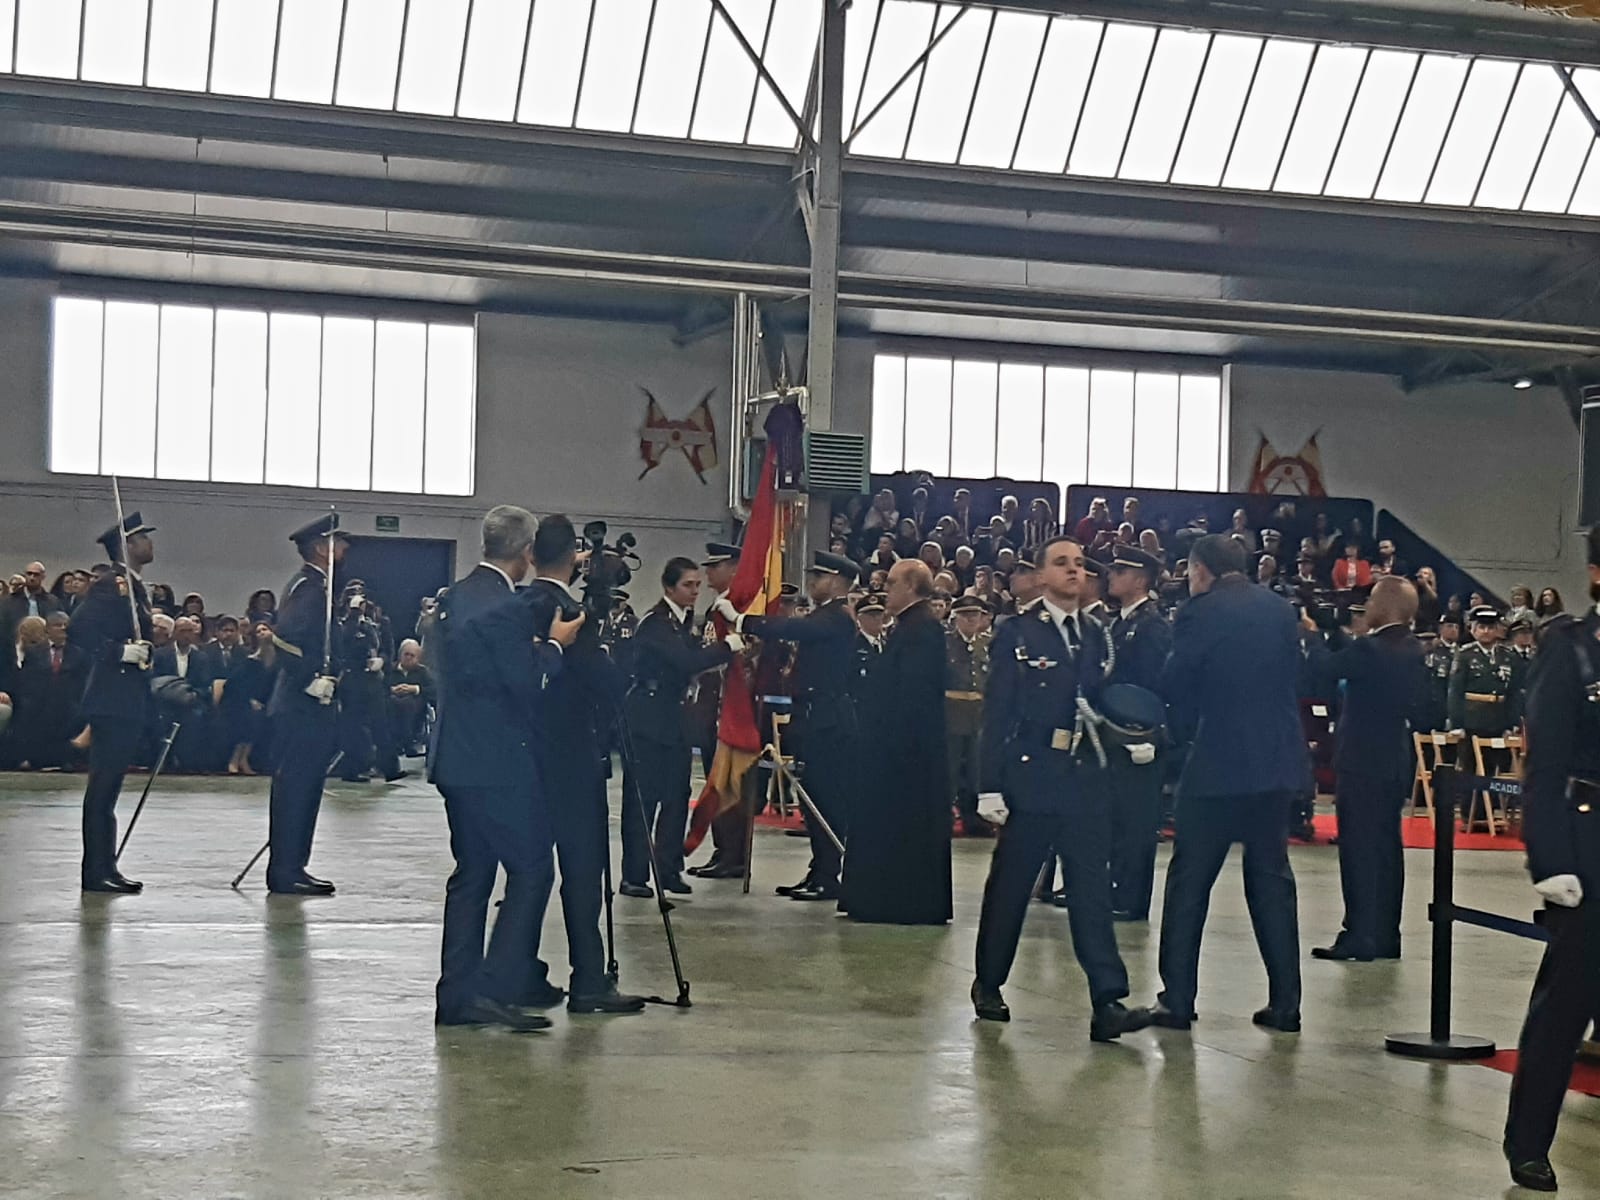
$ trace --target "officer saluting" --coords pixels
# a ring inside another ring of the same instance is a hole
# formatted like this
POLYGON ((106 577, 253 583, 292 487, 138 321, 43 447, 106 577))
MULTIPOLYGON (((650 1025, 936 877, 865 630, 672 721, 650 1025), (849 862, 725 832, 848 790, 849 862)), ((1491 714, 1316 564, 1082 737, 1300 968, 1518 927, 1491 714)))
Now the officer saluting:
POLYGON ((1045 543, 1037 555, 1044 592, 1038 604, 999 628, 991 652, 991 668, 984 703, 980 814, 1002 825, 984 894, 976 951, 977 977, 970 992, 979 1018, 1006 1022, 1010 1015, 1000 991, 1012 965, 1030 895, 1053 845, 1066 861, 1073 950, 1088 979, 1093 1009, 1090 1038, 1101 1043, 1149 1025, 1149 1010, 1128 1010, 1121 1002, 1129 993, 1127 974, 1114 935, 1109 877, 1110 817, 1104 770, 1081 716, 1080 698, 1092 704, 1102 689, 1108 653, 1105 629, 1078 608, 1086 587, 1084 550, 1074 537, 1058 536, 1045 543))
POLYGON ((142 883, 122 877, 115 862, 116 825, 115 810, 125 773, 138 754, 145 734, 150 697, 149 674, 152 628, 150 603, 139 571, 154 560, 153 527, 145 525, 136 511, 98 537, 114 568, 93 585, 69 624, 68 641, 84 650, 92 664, 81 707, 91 733, 89 772, 83 800, 82 888, 86 891, 132 894, 142 891, 142 883))
MULTIPOLYGON (((858 732, 854 702, 856 627, 845 599, 859 572, 856 563, 845 557, 816 551, 808 573, 809 594, 815 608, 803 618, 740 616, 726 597, 718 600, 715 610, 734 621, 739 634, 794 643, 798 647, 791 679, 794 698, 793 745, 796 757, 805 764, 805 789, 824 819, 842 841, 847 835, 858 756, 858 732)), ((778 893, 799 901, 838 900, 842 859, 837 847, 807 814, 812 857, 805 880, 778 893)))
MULTIPOLYGON (((1556 1191, 1557 1181, 1547 1157, 1584 1030, 1600 1009, 1600 613, 1593 609, 1582 619, 1547 626, 1533 667, 1527 701, 1527 752, 1524 803, 1527 864, 1536 889, 1545 900, 1544 927, 1550 939, 1535 981, 1520 1040, 1503 1145, 1514 1183, 1535 1190, 1556 1191)), ((1600 529, 1588 531, 1588 558, 1591 596, 1600 600, 1600 529)))
MULTIPOLYGON (((1164 767, 1152 742, 1108 747, 1108 778, 1112 800, 1111 885, 1115 920, 1147 921, 1152 897, 1164 767)), ((1136 546, 1118 545, 1109 567, 1109 591, 1115 614, 1110 630, 1115 662, 1107 683, 1130 684, 1158 694, 1160 681, 1173 644, 1171 626, 1150 598, 1160 579, 1162 564, 1152 555, 1136 546)))
POLYGON ((334 894, 334 885, 306 873, 326 776, 337 747, 339 732, 338 711, 334 695, 343 656, 330 644, 329 578, 349 544, 339 531, 339 514, 331 512, 294 531, 290 537, 302 559, 302 567, 285 587, 273 640, 279 652, 279 673, 267 711, 273 722, 279 764, 271 783, 268 888, 273 893, 308 896, 334 894))

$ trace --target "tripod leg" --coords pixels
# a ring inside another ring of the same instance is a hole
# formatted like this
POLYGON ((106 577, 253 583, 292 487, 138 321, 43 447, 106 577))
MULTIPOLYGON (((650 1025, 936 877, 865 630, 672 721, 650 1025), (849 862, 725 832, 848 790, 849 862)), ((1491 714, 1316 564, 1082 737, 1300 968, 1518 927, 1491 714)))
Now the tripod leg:
MULTIPOLYGON (((746 895, 750 892, 754 835, 754 823, 756 812, 756 788, 746 786, 739 802, 744 812, 744 828, 743 833, 745 853, 742 886, 742 894, 746 895)), ((759 771, 759 759, 757 764, 752 766, 750 770, 759 771)))
POLYGON ((238 890, 241 883, 267 851, 270 845, 270 838, 255 854, 241 871, 233 880, 230 885, 234 890, 238 890))
MULTIPOLYGON (((649 865, 658 907, 662 920, 678 992, 677 999, 673 1002, 676 1006, 686 1008, 691 1007, 689 981, 684 977, 670 915, 673 905, 666 900, 661 884, 658 854, 652 826, 646 806, 637 785, 636 771, 624 771, 624 780, 634 779, 634 802, 638 807, 646 841, 649 865)), ((629 764, 634 761, 630 734, 625 720, 619 720, 619 727, 624 754, 629 764)))
POLYGON ((161 774, 176 736, 181 726, 179 722, 174 722, 168 732, 157 760, 145 783, 141 796, 125 830, 114 856, 114 862, 119 861, 148 798, 152 787, 161 774))

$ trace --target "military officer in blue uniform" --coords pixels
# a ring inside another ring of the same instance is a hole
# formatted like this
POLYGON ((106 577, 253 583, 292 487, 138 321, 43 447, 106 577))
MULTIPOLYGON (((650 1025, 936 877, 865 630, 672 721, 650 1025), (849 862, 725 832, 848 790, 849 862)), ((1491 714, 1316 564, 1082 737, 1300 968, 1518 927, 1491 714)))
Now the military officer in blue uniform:
MULTIPOLYGON (((1520 1039, 1503 1145, 1514 1183, 1533 1190, 1556 1191, 1557 1181, 1548 1156, 1583 1033, 1600 1007, 1600 615, 1593 608, 1585 617, 1546 624, 1531 676, 1526 712, 1528 747, 1524 800, 1527 865, 1534 887, 1544 901, 1543 923, 1549 939, 1533 988, 1520 1039)), ((1600 527, 1589 531, 1587 549, 1591 597, 1600 601, 1600 527)))
POLYGON ((982 730, 980 814, 1001 826, 984 893, 976 951, 976 978, 970 994, 980 1019, 1007 1021, 1010 1014, 1000 991, 1013 963, 1030 894, 1053 846, 1062 854, 1066 868, 1073 949, 1087 976, 1093 1010, 1090 1039, 1103 1043, 1149 1024, 1148 1010, 1127 1008, 1120 1002, 1129 994, 1128 977, 1114 936, 1109 871, 1111 824, 1103 755, 1116 749, 1101 746, 1083 712, 1080 700, 1092 706, 1104 683, 1109 652, 1105 627, 1077 607, 1086 587, 1084 549, 1073 537, 1057 536, 1040 548, 1037 557, 1044 594, 1030 610, 1000 627, 991 648, 982 730))
POLYGON ((99 536, 113 568, 97 580, 73 616, 68 632, 69 643, 82 649, 92 663, 81 709, 90 729, 89 771, 83 801, 81 882, 84 891, 131 894, 141 892, 143 883, 122 877, 115 860, 116 830, 115 810, 125 773, 139 754, 146 730, 151 699, 149 688, 152 626, 150 602, 139 572, 154 560, 153 527, 144 524, 140 513, 134 512, 99 536))
POLYGON ((331 576, 349 544, 339 530, 339 514, 331 512, 295 530, 290 536, 303 562, 284 590, 273 640, 278 652, 279 674, 268 706, 279 764, 271 782, 268 890, 281 895, 317 896, 334 894, 334 885, 307 873, 325 779, 338 745, 337 679, 344 665, 339 645, 328 646, 328 590, 331 576))
MULTIPOLYGON (((1153 891, 1165 759, 1153 741, 1108 748, 1108 778, 1112 801, 1111 881, 1114 919, 1126 921, 1148 921, 1153 891)), ((1151 597, 1160 580, 1162 565, 1154 556, 1138 547, 1119 545, 1109 566, 1108 590, 1114 614, 1109 631, 1115 660, 1107 682, 1131 684, 1158 694, 1162 675, 1172 647, 1172 627, 1151 597)))
MULTIPOLYGON (((731 619, 740 634, 793 644, 796 648, 792 680, 794 707, 791 745, 804 767, 804 788, 839 839, 846 840, 858 767, 858 727, 853 692, 857 629, 845 600, 860 568, 847 557, 816 551, 808 573, 809 595, 815 608, 804 617, 741 616, 725 598, 719 599, 717 610, 731 619)), ((807 813, 812 856, 805 880, 778 892, 796 901, 834 901, 840 897, 841 852, 807 813)))

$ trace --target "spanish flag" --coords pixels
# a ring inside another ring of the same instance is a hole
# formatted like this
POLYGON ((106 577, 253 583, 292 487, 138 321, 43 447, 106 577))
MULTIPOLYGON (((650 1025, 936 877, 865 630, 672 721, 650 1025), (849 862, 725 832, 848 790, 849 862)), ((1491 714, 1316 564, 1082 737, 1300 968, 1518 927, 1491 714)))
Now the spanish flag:
MULTIPOLYGON (((718 722, 718 741, 707 783, 694 806, 683 852, 688 856, 700 846, 713 821, 740 801, 742 779, 759 758, 763 740, 757 719, 753 665, 737 657, 727 667, 718 722)), ((741 549, 739 565, 728 591, 729 601, 742 613, 765 614, 776 602, 781 589, 785 529, 790 518, 789 505, 778 503, 776 486, 777 444, 769 440, 741 549)), ((727 622, 719 613, 710 614, 719 638, 730 632, 727 622)))

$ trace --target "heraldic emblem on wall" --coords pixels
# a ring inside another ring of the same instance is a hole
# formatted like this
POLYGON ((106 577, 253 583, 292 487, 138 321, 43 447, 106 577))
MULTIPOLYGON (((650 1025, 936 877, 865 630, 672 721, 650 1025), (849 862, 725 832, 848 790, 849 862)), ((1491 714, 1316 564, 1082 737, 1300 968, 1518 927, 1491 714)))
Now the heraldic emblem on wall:
POLYGON ((709 404, 715 389, 708 391, 686 418, 679 420, 668 419, 664 409, 649 390, 640 387, 648 402, 644 422, 640 430, 640 453, 645 465, 640 474, 641 479, 660 464, 669 451, 681 450, 702 483, 706 483, 706 472, 716 467, 719 461, 714 419, 709 404))
POLYGON ((1246 491, 1257 494, 1276 494, 1320 497, 1328 495, 1323 478, 1321 455, 1317 440, 1318 433, 1314 433, 1295 455, 1279 454, 1263 434, 1256 454, 1253 472, 1246 491))

